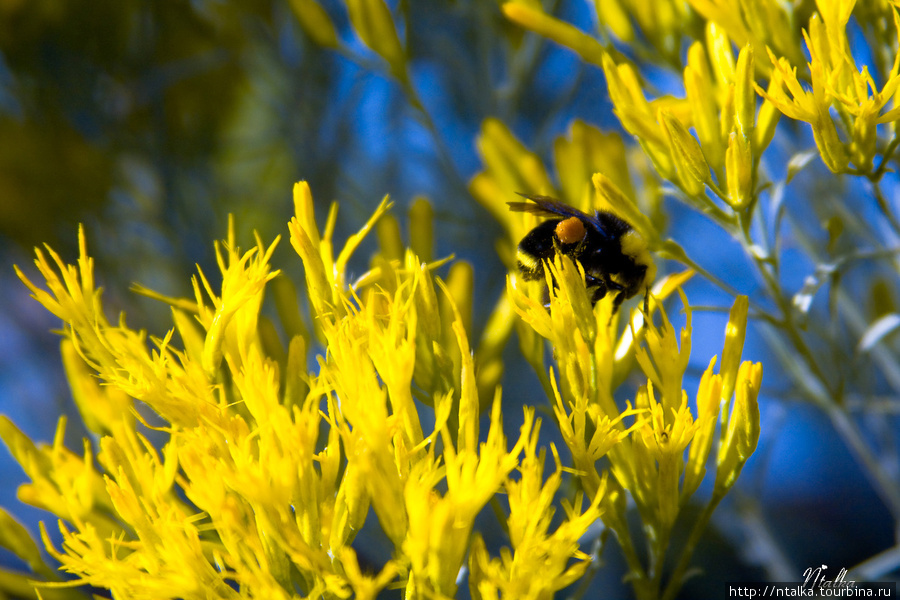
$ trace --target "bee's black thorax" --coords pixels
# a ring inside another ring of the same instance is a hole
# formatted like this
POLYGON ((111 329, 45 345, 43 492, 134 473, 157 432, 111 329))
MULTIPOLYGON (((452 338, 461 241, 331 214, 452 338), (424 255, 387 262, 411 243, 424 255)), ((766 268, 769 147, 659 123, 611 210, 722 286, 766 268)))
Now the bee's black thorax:
POLYGON ((580 263, 585 271, 585 284, 591 291, 594 304, 611 292, 615 294, 614 311, 625 300, 644 290, 649 284, 648 279, 652 277, 652 261, 644 243, 628 222, 609 212, 599 211, 591 216, 544 196, 525 196, 534 203, 510 203, 510 209, 552 216, 538 225, 522 238, 518 246, 517 263, 523 278, 527 280, 538 280, 544 277, 543 261, 552 260, 556 254, 561 253, 580 263), (628 240, 627 248, 623 251, 623 240, 628 240))

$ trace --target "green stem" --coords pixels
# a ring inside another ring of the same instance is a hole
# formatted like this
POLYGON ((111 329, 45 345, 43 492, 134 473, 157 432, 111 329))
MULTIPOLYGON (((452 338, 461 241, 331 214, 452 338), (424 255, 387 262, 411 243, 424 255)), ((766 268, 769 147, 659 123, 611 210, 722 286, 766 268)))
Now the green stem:
MULTIPOLYGON (((785 296, 773 272, 749 251, 765 284, 769 295, 776 303, 781 318, 775 321, 788 343, 802 359, 808 371, 821 385, 817 386, 800 385, 813 402, 828 415, 835 429, 865 469, 896 522, 900 522, 900 489, 892 478, 887 475, 867 444, 858 427, 836 400, 841 394, 828 379, 797 327, 794 319, 791 299, 785 296)), ((882 163, 876 171, 869 175, 878 205, 896 233, 900 234, 900 225, 890 211, 879 184, 888 160, 900 142, 900 138, 895 138, 886 149, 882 163)), ((741 241, 747 251, 753 243, 747 229, 741 241)))
POLYGON ((896 235, 900 236, 900 223, 893 214, 881 189, 880 182, 880 174, 877 178, 873 175, 869 179, 872 185, 874 195, 879 208, 887 219, 893 230, 896 235))
POLYGON ((695 522, 688 539, 683 549, 679 554, 679 558, 660 600, 673 600, 683 584, 683 580, 689 566, 694 551, 711 518, 714 511, 725 494, 721 494, 713 496, 708 504, 695 522))
POLYGON ((586 570, 579 581, 576 590, 569 596, 574 600, 579 600, 585 597, 589 589, 591 584, 599 571, 601 567, 600 555, 604 546, 603 539, 604 535, 595 540, 594 547, 591 552, 592 559, 586 570))
POLYGON ((872 480, 878 493, 890 511, 895 522, 900 524, 900 490, 895 479, 886 474, 866 443, 861 432, 844 409, 834 403, 830 403, 825 410, 836 430, 859 461, 863 464, 872 480))
MULTIPOLYGON (((665 258, 669 258, 680 262, 702 276, 704 278, 730 295, 736 297, 743 294, 707 270, 701 265, 695 261, 673 240, 670 239, 663 242, 659 251, 665 258)), ((780 326, 780 321, 768 314, 764 308, 751 298, 749 299, 750 307, 754 309, 758 318, 771 324, 776 327, 780 326)))
POLYGON ((882 160, 877 169, 869 175, 869 179, 874 182, 879 181, 887 171, 887 167, 898 145, 900 145, 900 137, 894 137, 884 151, 882 160))
MULTIPOLYGON (((746 254, 752 259, 770 297, 776 304, 779 316, 771 318, 772 324, 784 331, 797 353, 802 358, 808 369, 828 392, 828 397, 833 397, 833 390, 829 380, 819 365, 814 355, 799 331, 795 322, 791 298, 785 296, 775 274, 768 264, 752 251, 754 244, 748 227, 741 227, 742 234, 738 239, 744 248, 746 254)), ((818 398, 817 403, 821 404, 823 398, 818 398)))
POLYGON ((665 558, 671 536, 671 528, 665 526, 664 530, 653 543, 653 548, 651 552, 649 573, 651 577, 650 582, 650 587, 644 591, 645 593, 653 594, 647 597, 654 600, 660 598, 659 592, 662 588, 662 579, 665 563, 665 558))

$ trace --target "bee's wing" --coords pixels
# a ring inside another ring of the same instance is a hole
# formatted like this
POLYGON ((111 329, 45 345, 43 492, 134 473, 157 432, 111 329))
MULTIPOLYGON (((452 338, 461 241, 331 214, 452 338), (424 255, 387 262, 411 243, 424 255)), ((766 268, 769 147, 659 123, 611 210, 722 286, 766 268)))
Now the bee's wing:
POLYGON ((521 196, 533 202, 506 202, 512 211, 525 212, 543 216, 574 217, 579 219, 603 237, 609 237, 603 225, 595 215, 590 215, 548 196, 523 194, 516 192, 521 196))
POLYGON ((525 212, 545 216, 576 217, 580 219, 589 219, 590 217, 584 213, 553 198, 547 196, 533 195, 518 193, 521 196, 533 202, 506 202, 512 211, 525 212))

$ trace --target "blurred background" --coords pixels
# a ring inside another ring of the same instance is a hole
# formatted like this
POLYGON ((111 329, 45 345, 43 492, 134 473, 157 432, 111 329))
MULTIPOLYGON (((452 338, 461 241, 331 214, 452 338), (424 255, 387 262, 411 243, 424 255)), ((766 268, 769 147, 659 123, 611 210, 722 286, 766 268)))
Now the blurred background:
MULTIPOLYGON (((483 167, 476 144, 484 118, 498 118, 549 166, 554 142, 577 118, 603 130, 623 133, 610 105, 602 70, 583 63, 574 53, 520 30, 504 18, 497 3, 477 0, 389 1, 407 58, 409 79, 400 78, 355 33, 343 2, 322 0, 337 37, 304 28, 295 11, 308 10, 309 2, 287 0, 123 2, 119 0, 0 0, 0 369, 0 410, 36 441, 51 441, 60 414, 75 414, 59 358, 58 321, 32 300, 11 269, 15 263, 32 275, 33 246, 47 243, 70 262, 77 256, 77 225, 83 223, 108 308, 126 313, 129 324, 162 336, 171 320, 167 306, 129 292, 134 281, 169 296, 191 295, 190 280, 198 264, 207 274, 216 273, 212 241, 225 237, 228 215, 233 213, 240 242, 248 247, 254 230, 267 242, 287 231, 293 183, 308 180, 322 218, 333 200, 341 201, 335 237, 342 241, 362 224, 384 195, 389 194, 401 223, 411 202, 423 195, 435 206, 435 257, 451 255, 475 265, 474 331, 479 332, 505 285, 506 271, 494 248, 503 231, 469 193, 469 182, 483 167)), ((719 510, 694 562, 706 575, 689 581, 680 597, 715 597, 722 581, 799 580, 807 567, 825 565, 833 575, 895 545, 895 518, 828 415, 806 402, 753 321, 743 356, 765 364, 761 446, 748 464, 736 490, 719 510)), ((677 240, 694 260, 750 298, 761 293, 742 248, 701 214, 664 195, 665 236, 677 240)), ((844 207, 878 221, 866 185, 852 181, 822 189, 821 180, 835 181, 815 158, 771 201, 816 242, 827 245, 827 211, 809 202, 810 197, 839 197, 844 207)), ((700 276, 687 285, 687 296, 695 307, 691 394, 710 357, 721 352, 726 315, 734 298, 700 276)), ((884 377, 873 375, 866 393, 883 399, 884 410, 856 415, 891 477, 898 478, 897 399, 884 377)), ((14 494, 25 476, 4 447, 0 452, 0 502, 36 535, 38 521, 49 516, 20 504, 14 494)), ((784 180, 790 157, 815 147, 807 128, 783 123, 766 163, 772 181, 784 180)), ((533 376, 509 350, 504 389, 504 411, 521 415, 518 405, 545 403, 533 376)), ((821 265, 787 234, 784 249, 783 286, 799 292, 821 265)), ((859 264, 843 281, 866 302, 894 302, 896 280, 876 287, 879 273, 859 264)), ((610 543, 593 586, 608 598, 628 598, 622 561, 610 543)), ((585 31, 596 31, 594 7, 578 0, 555 4, 553 13, 585 31)), ((660 93, 682 94, 679 66, 670 71, 648 61, 645 74, 660 93)), ((273 262, 301 282, 299 259, 283 241, 273 262)), ((830 319, 829 295, 814 287, 811 315, 830 319)), ((75 417, 68 422, 65 439, 75 450, 87 434, 75 417)), ((0 549, 0 566, 22 568, 11 555, 0 549)), ((677 301, 669 310, 675 323, 684 323, 677 301)), ((664 274, 684 267, 659 261, 664 274)), ((895 177, 887 175, 884 189, 896 190, 895 177)))

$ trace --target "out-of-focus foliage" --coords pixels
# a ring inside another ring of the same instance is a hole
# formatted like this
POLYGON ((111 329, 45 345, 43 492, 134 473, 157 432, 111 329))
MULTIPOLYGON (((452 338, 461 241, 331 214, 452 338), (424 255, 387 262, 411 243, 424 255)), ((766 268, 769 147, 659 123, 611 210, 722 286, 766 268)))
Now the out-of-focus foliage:
MULTIPOLYGON (((456 596, 464 579, 473 597, 547 597, 558 589, 589 598, 602 576, 606 593, 625 574, 636 598, 674 598, 706 541, 743 566, 737 578, 714 558, 701 562, 717 596, 727 579, 798 579, 806 566, 844 560, 856 579, 884 578, 900 564, 896 534, 840 553, 811 525, 795 540, 774 519, 800 524, 789 502, 766 504, 765 465, 787 462, 800 480, 791 455, 774 458, 755 404, 762 370, 740 360, 746 335, 758 356, 765 342, 769 408, 782 400, 819 411, 854 460, 854 476, 872 486, 881 521, 861 523, 855 539, 900 529, 900 488, 896 478, 898 343, 897 92, 900 82, 897 2, 737 0, 456 1, 310 0, 53 3, 0 0, 0 229, 22 245, 49 242, 71 256, 74 221, 85 221, 77 266, 43 249, 39 274, 21 273, 39 300, 63 322, 62 361, 77 409, 74 445, 60 424, 53 444, 42 447, 5 420, 2 437, 31 480, 18 495, 63 519, 47 531, 43 547, 77 577, 121 595, 159 597, 159 572, 172 594, 373 596, 393 584, 415 597, 456 596), (516 192, 551 195, 583 210, 608 209, 627 219, 660 262, 649 324, 635 302, 612 316, 606 299, 591 310, 577 262, 548 263, 546 287, 516 278, 516 244, 538 219, 507 210, 516 192), (141 327, 106 320, 83 239, 88 238, 108 286, 107 306, 127 306, 141 327), (291 184, 307 178, 320 204, 301 186, 289 232, 297 257, 262 242, 285 232, 291 184), (755 484, 733 505, 722 501, 760 440, 755 484), (121 280, 146 282, 140 303, 123 296, 121 280), (410 210, 404 220, 377 203, 386 193, 410 210), (206 241, 219 235, 230 212, 228 242, 210 254, 206 241), (379 248, 353 233, 362 221, 376 231, 379 248), (251 230, 259 232, 255 251, 237 252, 251 230), (187 285, 187 266, 196 261, 205 275, 187 285), (732 306, 721 356, 721 314, 732 306), (530 407, 538 405, 549 415, 539 429, 530 407), (354 401, 376 397, 372 415, 354 401), (319 219, 334 197, 342 207, 319 219), (179 551, 160 554, 160 538, 179 551)), ((27 530, 3 512, 0 539, 37 578, 56 579, 27 530)), ((25 576, 0 578, 11 594, 30 594, 25 576)))
POLYGON ((242 12, 223 11, 222 18, 204 14, 187 1, 147 5, 103 0, 96 2, 4 2, 0 8, 0 46, 5 74, 0 133, 3 143, 0 158, 0 226, 6 235, 26 245, 52 240, 60 222, 72 224, 109 201, 112 191, 123 184, 129 159, 185 170, 207 163, 232 116, 239 91, 246 85, 245 68, 240 66, 240 54, 246 43, 240 20, 267 6, 247 4, 242 12))

